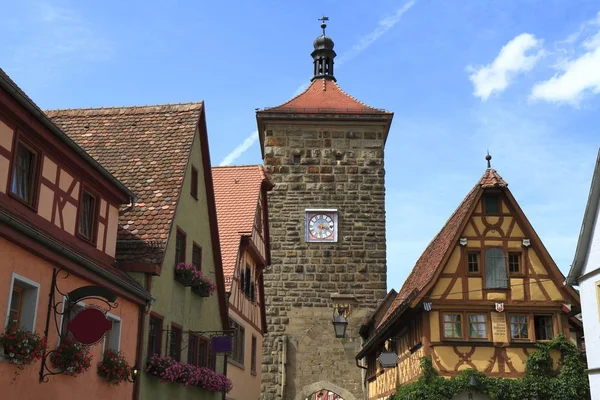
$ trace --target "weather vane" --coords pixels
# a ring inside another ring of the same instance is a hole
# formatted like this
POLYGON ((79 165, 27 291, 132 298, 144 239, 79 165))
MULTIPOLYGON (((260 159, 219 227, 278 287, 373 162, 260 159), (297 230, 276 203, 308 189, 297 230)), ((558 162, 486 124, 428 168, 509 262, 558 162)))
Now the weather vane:
POLYGON ((317 19, 322 22, 321 27, 323 31, 323 36, 325 36, 325 30, 326 26, 327 26, 325 22, 329 20, 329 17, 325 16, 320 17, 322 18, 317 19))
POLYGON ((487 161, 487 168, 490 169, 491 167, 491 161, 492 157, 489 152, 489 151, 488 149, 487 154, 485 158, 487 161))

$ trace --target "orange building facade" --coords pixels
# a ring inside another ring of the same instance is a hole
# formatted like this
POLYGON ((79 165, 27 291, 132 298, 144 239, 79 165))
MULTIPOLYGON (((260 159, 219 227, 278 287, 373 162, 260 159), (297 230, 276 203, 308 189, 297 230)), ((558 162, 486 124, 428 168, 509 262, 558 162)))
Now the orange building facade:
MULTIPOLYGON (((63 374, 42 377, 48 370, 41 371, 41 360, 25 366, 22 371, 9 362, 0 363, 1 398, 26 400, 30 399, 91 398, 132 399, 135 385, 126 382, 118 386, 111 386, 97 374, 97 363, 108 348, 122 352, 130 365, 136 364, 140 316, 152 297, 126 274, 115 268, 115 256, 119 208, 132 202, 134 195, 52 123, 30 99, 0 69, 0 256, 2 260, 2 272, 0 276, 0 315, 4 332, 9 324, 47 336, 48 351, 56 349, 59 343, 59 331, 63 319, 57 314, 63 307, 52 305, 65 301, 62 294, 84 286, 100 286, 115 293, 117 306, 106 315, 111 327, 105 338, 91 347, 92 363, 88 370, 76 377, 63 374), (58 272, 55 291, 52 282, 54 272, 58 272), (54 289, 54 301, 50 305, 51 293, 54 289)), ((76 306, 103 305, 94 301, 87 301, 76 306)), ((8 361, 8 356, 0 349, 1 361, 8 361)), ((45 361, 50 370, 56 371, 49 359, 45 361)))
POLYGON ((234 351, 228 356, 227 375, 234 385, 227 398, 234 400, 258 400, 260 395, 263 336, 267 330, 264 295, 263 272, 270 263, 269 229, 267 199, 267 192, 273 188, 273 184, 268 178, 263 167, 259 165, 246 166, 218 167, 212 168, 225 283, 229 299, 229 312, 230 326, 234 333, 234 351))

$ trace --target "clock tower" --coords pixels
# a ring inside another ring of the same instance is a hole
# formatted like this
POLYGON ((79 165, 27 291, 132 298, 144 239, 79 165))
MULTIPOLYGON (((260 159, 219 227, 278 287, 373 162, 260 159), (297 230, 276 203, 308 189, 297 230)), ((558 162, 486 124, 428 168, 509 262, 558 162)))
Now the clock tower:
POLYGON ((264 281, 268 331, 263 344, 262 373, 262 400, 304 400, 316 393, 332 393, 346 400, 363 399, 364 370, 358 367, 355 358, 361 347, 360 324, 386 295, 386 247, 385 224, 384 149, 393 114, 364 104, 344 92, 334 78, 334 42, 325 33, 325 16, 321 26, 324 33, 313 42, 313 79, 304 92, 281 105, 257 111, 257 122, 262 154, 266 168, 276 185, 268 196, 272 266, 264 272, 264 281), (340 313, 348 324, 344 338, 337 338, 332 322, 340 313))

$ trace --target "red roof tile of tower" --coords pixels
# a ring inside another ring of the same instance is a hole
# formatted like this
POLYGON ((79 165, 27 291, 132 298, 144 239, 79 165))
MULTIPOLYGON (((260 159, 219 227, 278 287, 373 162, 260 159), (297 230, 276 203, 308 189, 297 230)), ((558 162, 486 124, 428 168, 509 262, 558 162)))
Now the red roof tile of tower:
POLYGON ((261 188, 263 182, 270 182, 262 165, 251 165, 247 166, 238 166, 216 167, 212 168, 220 240, 226 289, 229 293, 236 265, 242 236, 252 236, 261 188))
POLYGON ((263 112, 300 113, 313 114, 317 113, 366 114, 387 114, 388 112, 384 110, 371 107, 359 101, 346 93, 339 87, 335 81, 326 79, 314 79, 305 91, 283 104, 276 107, 266 108, 263 112))

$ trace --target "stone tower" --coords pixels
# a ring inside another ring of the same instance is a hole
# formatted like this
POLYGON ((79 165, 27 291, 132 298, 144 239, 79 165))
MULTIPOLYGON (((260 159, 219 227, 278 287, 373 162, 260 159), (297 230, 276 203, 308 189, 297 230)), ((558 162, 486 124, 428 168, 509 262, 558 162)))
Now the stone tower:
POLYGON ((323 22, 323 34, 314 41, 314 76, 306 91, 282 105, 257 111, 258 130, 265 167, 276 185, 268 196, 272 267, 266 271, 264 279, 268 332, 263 344, 262 386, 263 400, 303 400, 319 390, 334 392, 345 400, 363 399, 363 369, 358 367, 355 358, 361 347, 359 328, 361 322, 386 294, 386 247, 385 224, 384 149, 393 114, 364 104, 343 92, 336 82, 333 72, 335 54, 333 40, 326 36, 323 22), (332 322, 339 308, 348 321, 345 338, 336 338, 332 322))

